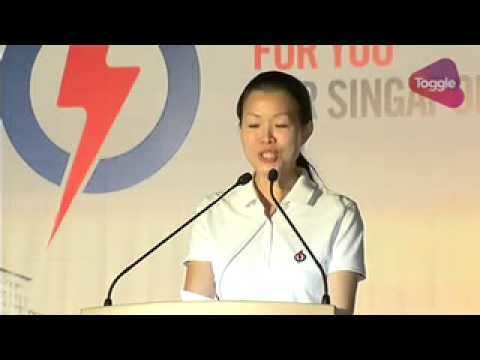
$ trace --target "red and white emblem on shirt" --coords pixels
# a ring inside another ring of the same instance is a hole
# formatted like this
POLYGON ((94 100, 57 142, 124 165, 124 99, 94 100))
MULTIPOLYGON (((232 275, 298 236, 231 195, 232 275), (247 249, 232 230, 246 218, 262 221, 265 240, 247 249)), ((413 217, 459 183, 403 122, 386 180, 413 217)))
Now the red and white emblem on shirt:
POLYGON ((300 263, 305 261, 306 260, 306 256, 303 251, 302 249, 301 251, 296 254, 295 254, 294 258, 297 263, 300 263))

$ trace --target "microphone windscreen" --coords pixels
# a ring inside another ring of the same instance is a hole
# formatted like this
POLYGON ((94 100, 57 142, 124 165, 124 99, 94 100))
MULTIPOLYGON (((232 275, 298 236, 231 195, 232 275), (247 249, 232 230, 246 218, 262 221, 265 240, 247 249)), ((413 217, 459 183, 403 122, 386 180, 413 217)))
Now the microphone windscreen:
POLYGON ((268 177, 269 181, 273 182, 277 180, 278 178, 278 171, 275 169, 271 169, 268 174, 268 177))
POLYGON ((253 178, 251 174, 249 173, 245 173, 238 178, 237 183, 237 184, 241 185, 245 185, 249 183, 252 179, 253 178))

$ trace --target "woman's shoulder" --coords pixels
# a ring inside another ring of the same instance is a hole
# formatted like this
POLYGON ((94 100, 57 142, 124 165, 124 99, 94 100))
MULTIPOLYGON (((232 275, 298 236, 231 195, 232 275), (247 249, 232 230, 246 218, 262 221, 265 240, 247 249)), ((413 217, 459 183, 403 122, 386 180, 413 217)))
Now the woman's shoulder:
POLYGON ((197 211, 198 211, 204 208, 216 200, 220 197, 222 193, 220 192, 213 192, 206 195, 204 195, 198 203, 197 206, 197 211))
POLYGON ((326 186, 322 183, 318 188, 319 194, 319 205, 326 205, 337 209, 342 212, 350 210, 353 211, 358 211, 358 206, 357 201, 350 196, 346 194, 337 191, 331 188, 326 186))
MULTIPOLYGON (((214 206, 216 207, 229 206, 229 207, 239 203, 243 203, 243 199, 250 195, 248 191, 244 191, 247 189, 236 188, 229 193, 214 206)), ((209 193, 202 198, 197 207, 197 210, 200 210, 205 207, 219 199, 224 192, 218 191, 209 193)))
POLYGON ((344 207, 351 208, 357 207, 357 202, 351 197, 345 194, 334 191, 330 189, 326 189, 325 193, 330 200, 335 202, 344 207))

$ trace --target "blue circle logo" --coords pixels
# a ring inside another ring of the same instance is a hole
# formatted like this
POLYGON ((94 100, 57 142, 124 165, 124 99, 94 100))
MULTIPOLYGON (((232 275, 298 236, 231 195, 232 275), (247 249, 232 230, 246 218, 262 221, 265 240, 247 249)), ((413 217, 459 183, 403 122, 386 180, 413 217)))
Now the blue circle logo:
MULTIPOLYGON (((168 93, 164 109, 154 128, 143 141, 129 151, 110 158, 101 158, 83 190, 86 193, 106 193, 118 191, 134 186, 157 172, 173 157, 183 144, 193 124, 198 107, 200 94, 200 73, 198 57, 194 46, 161 45, 159 48, 165 60, 168 78, 168 93)), ((42 177, 55 184, 61 185, 71 154, 57 146, 45 133, 39 125, 33 110, 30 94, 30 83, 33 67, 42 46, 6 46, 0 70, 2 91, 1 114, 7 134, 18 153, 29 166, 42 177)))

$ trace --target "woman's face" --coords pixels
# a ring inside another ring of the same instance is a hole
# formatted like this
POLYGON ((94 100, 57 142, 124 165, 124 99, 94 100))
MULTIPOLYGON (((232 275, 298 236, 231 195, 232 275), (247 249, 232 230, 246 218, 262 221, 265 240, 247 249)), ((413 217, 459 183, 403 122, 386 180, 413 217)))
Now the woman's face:
POLYGON ((275 167, 281 176, 294 176, 296 172, 296 161, 303 146, 311 134, 311 123, 305 127, 300 124, 298 106, 295 100, 284 91, 266 91, 254 90, 245 100, 240 132, 242 145, 247 159, 255 171, 257 175, 266 177, 271 169, 275 167))

